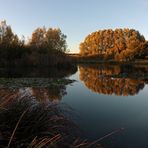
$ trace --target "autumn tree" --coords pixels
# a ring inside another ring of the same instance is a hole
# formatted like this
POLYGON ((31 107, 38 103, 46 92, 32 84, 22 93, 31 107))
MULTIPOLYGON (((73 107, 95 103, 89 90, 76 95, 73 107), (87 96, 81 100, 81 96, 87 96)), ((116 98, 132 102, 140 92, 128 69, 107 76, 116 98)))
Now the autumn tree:
POLYGON ((31 39, 29 43, 32 47, 37 48, 44 48, 45 44, 45 39, 46 29, 44 28, 37 28, 32 34, 32 35, 31 39))
POLYGON ((83 55, 102 55, 105 57, 111 57, 112 59, 119 60, 131 60, 135 58, 135 56, 139 55, 140 57, 144 51, 144 47, 145 39, 143 35, 142 35, 137 31, 133 29, 128 29, 119 29, 111 30, 113 29, 104 30, 100 30, 92 33, 87 36, 84 41, 80 45, 80 54, 83 55))
POLYGON ((12 32, 11 26, 8 26, 6 23, 6 21, 2 21, 1 23, 0 21, 0 48, 10 48, 10 47, 12 48, 14 46, 18 46, 23 44, 24 43, 20 41, 17 35, 12 32))
POLYGON ((21 58, 21 55, 23 50, 20 49, 24 46, 24 41, 19 39, 17 35, 12 31, 11 26, 8 26, 6 23, 6 21, 2 21, 1 23, 0 21, 0 58, 1 58, 0 62, 3 63, 11 63, 11 65, 14 61, 14 59, 15 59, 21 58))
POLYGON ((66 39, 66 35, 63 34, 59 28, 50 28, 46 29, 45 27, 37 28, 32 34, 32 35, 31 39, 27 42, 26 43, 24 36, 22 40, 12 31, 11 26, 7 25, 6 21, 0 21, 0 66, 54 66, 66 68, 72 66, 70 59, 65 53, 67 48, 66 39))
POLYGON ((44 26, 43 28, 37 28, 32 34, 32 36, 29 44, 34 48, 36 49, 40 49, 47 52, 50 51, 54 51, 65 52, 67 47, 66 40, 66 35, 63 34, 60 29, 48 28, 47 30, 44 26))

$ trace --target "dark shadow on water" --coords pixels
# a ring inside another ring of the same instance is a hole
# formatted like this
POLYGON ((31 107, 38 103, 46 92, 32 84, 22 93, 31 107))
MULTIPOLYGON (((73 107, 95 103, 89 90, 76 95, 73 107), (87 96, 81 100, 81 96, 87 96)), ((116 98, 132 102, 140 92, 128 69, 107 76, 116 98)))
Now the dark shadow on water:
POLYGON ((66 86, 73 83, 75 81, 70 79, 69 80, 69 76, 73 74, 77 71, 77 67, 73 67, 70 69, 66 69, 46 68, 35 68, 19 69, 21 68, 13 69, 8 69, 1 68, 0 71, 0 97, 4 97, 16 95, 21 97, 23 93, 24 94, 29 96, 33 96, 40 101, 46 102, 49 101, 60 100, 63 96, 67 94, 66 90, 66 86))
POLYGON ((7 78, 27 78, 25 77, 30 78, 28 77, 34 78, 38 77, 39 78, 51 78, 49 77, 56 78, 60 78, 68 76, 75 73, 77 71, 77 67, 75 66, 71 66, 73 67, 63 68, 65 69, 61 68, 45 67, 41 68, 43 67, 35 68, 37 67, 32 67, 24 68, 26 67, 20 68, 22 67, 14 68, 16 67, 10 68, 12 67, 8 68, 5 68, 1 67, 0 70, 0 77, 7 78))
POLYGON ((85 86, 94 92, 103 94, 110 95, 114 94, 120 96, 136 95, 137 94, 143 89, 148 82, 148 66, 143 66, 125 65, 105 65, 101 64, 101 65, 92 64, 89 64, 85 65, 79 65, 80 76, 80 80, 84 82, 85 86))

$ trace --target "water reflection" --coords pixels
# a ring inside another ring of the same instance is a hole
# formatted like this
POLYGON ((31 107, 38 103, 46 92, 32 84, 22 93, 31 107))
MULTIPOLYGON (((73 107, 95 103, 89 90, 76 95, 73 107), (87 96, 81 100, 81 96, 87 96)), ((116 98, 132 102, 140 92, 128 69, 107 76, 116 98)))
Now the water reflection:
POLYGON ((137 67, 129 65, 97 65, 92 64, 88 65, 81 65, 79 66, 80 76, 80 80, 84 82, 85 86, 94 92, 100 93, 103 94, 110 95, 114 94, 120 96, 125 96, 138 94, 144 87, 145 85, 148 81, 148 68, 147 66, 143 66, 137 67))
POLYGON ((72 74, 73 74, 77 71, 77 67, 75 66, 73 66, 73 67, 65 69, 61 68, 54 68, 42 67, 38 68, 34 67, 28 68, 23 68, 25 67, 21 68, 22 67, 16 68, 12 67, 8 68, 0 68, 0 77, 3 78, 51 78, 49 77, 54 78, 60 78, 64 77, 69 76, 72 74))
POLYGON ((66 86, 74 82, 74 80, 71 80, 67 77, 69 76, 77 71, 77 67, 73 67, 75 68, 64 70, 56 69, 52 69, 52 71, 46 68, 39 69, 13 69, 15 70, 10 69, 6 69, 0 70, 0 98, 5 98, 9 97, 10 98, 14 98, 14 96, 20 96, 25 95, 34 97, 39 101, 47 102, 48 101, 56 101, 60 100, 63 96, 67 94, 66 90, 66 86))

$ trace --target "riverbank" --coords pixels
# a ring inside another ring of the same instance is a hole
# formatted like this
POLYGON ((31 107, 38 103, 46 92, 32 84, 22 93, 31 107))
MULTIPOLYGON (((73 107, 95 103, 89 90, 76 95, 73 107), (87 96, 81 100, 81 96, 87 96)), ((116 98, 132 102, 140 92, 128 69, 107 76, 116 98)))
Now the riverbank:
POLYGON ((67 54, 67 56, 69 56, 72 60, 74 63, 79 63, 77 64, 85 63, 89 63, 87 64, 92 63, 104 64, 102 63, 111 64, 129 64, 148 65, 148 57, 147 57, 144 59, 136 59, 132 61, 118 61, 110 59, 108 60, 104 59, 102 56, 98 55, 87 56, 83 56, 77 53, 73 53, 75 54, 67 54))

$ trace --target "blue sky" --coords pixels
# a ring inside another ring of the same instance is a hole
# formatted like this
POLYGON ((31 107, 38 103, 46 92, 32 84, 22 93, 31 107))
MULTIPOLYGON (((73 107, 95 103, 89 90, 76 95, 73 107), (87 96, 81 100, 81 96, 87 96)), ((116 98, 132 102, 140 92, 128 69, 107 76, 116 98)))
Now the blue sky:
POLYGON ((144 35, 147 40, 148 38, 148 0, 88 0, 0 0, 0 20, 6 19, 8 24, 12 26, 13 31, 20 36, 25 34, 25 37, 30 36, 33 31, 38 27, 46 26, 47 27, 59 27, 63 33, 67 35, 67 40, 68 46, 71 50, 71 52, 78 52, 79 43, 84 40, 87 35, 92 32, 100 29, 111 28, 113 29, 118 28, 123 28, 127 27, 129 28, 133 28, 140 31, 144 35))

